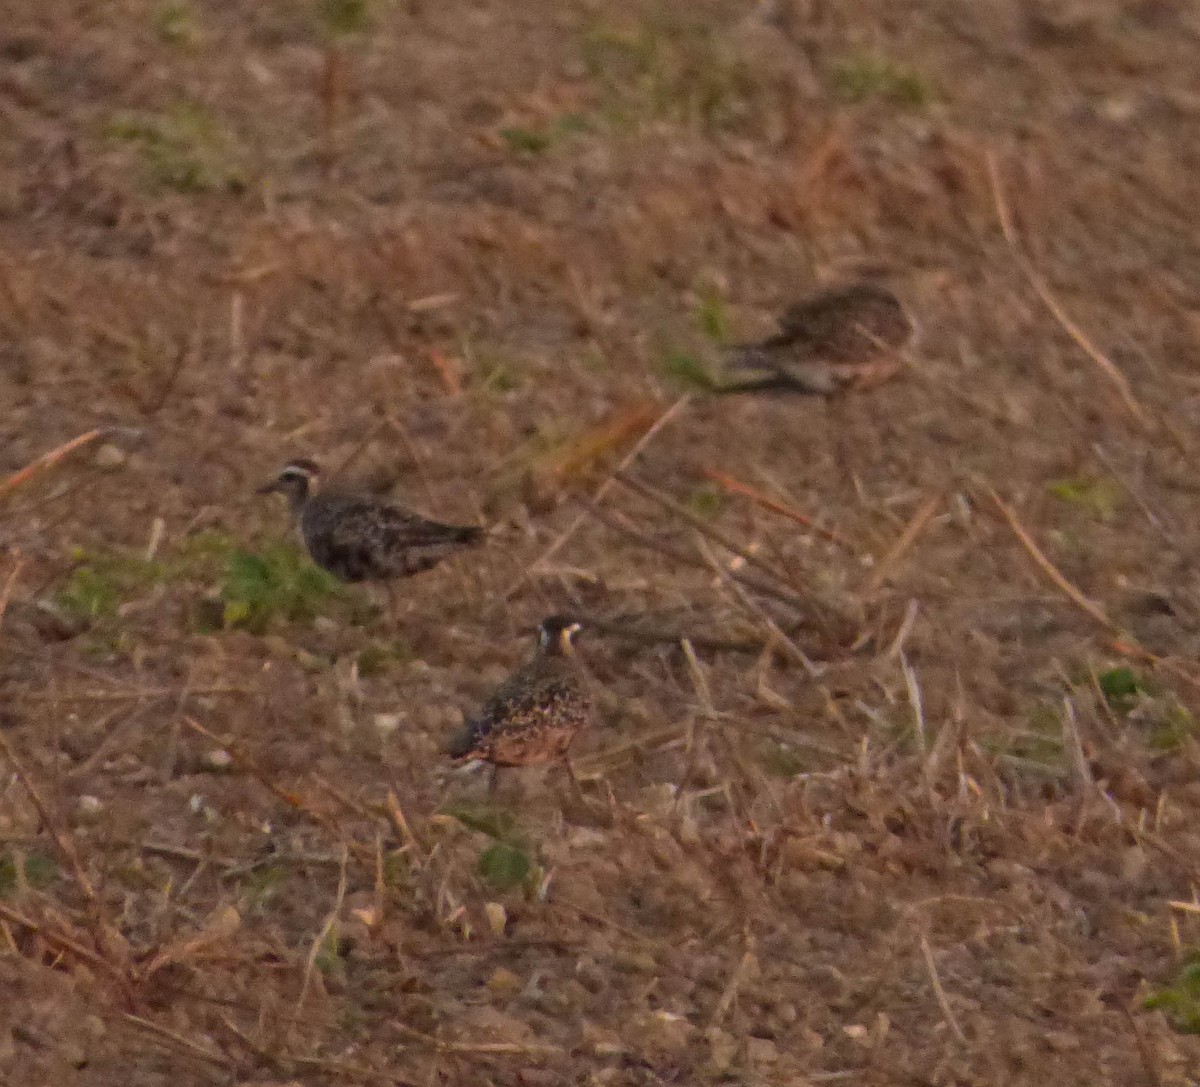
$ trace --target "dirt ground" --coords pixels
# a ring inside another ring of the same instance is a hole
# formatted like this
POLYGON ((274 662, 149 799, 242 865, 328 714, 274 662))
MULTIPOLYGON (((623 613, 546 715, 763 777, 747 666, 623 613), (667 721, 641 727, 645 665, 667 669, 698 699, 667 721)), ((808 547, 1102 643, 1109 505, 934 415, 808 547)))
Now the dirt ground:
POLYGON ((1 492, 0 1081, 13 1085, 556 1084, 1181 1085, 1200 1081, 1200 803, 1196 426, 1200 410, 1200 11, 1182 0, 398 1, 6 0, 0 25, 0 470, 6 477, 79 435, 110 428, 1 492), (817 286, 870 275, 891 284, 916 314, 922 334, 895 380, 836 400, 706 394, 722 344, 764 333, 782 306, 817 286), (439 517, 490 526, 486 545, 385 595, 319 578, 291 542, 284 507, 253 492, 295 455, 308 455, 439 517), (576 752, 582 799, 556 770, 510 772, 490 798, 484 775, 449 770, 439 750, 490 688, 530 652, 533 623, 567 609, 594 622, 580 646, 598 717, 576 752))

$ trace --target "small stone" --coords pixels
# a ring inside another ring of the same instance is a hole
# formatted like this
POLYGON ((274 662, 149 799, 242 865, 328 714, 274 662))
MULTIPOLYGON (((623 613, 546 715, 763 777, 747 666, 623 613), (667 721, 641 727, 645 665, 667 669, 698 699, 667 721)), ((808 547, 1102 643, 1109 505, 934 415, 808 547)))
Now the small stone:
POLYGON ((484 912, 490 929, 495 936, 500 937, 504 935, 507 925, 507 912, 501 903, 490 901, 484 904, 484 912))
POLYGON ((705 1032, 710 1048, 710 1066, 713 1072, 722 1073, 728 1070, 736 1056, 737 1046, 736 1039, 729 1033, 716 1026, 712 1026, 705 1032))
POLYGON ((111 471, 121 467, 126 463, 127 457, 126 453, 116 445, 107 442, 99 447, 92 461, 97 468, 107 471, 111 471))
POLYGON ((87 822, 93 822, 101 816, 104 810, 104 804, 97 796, 86 794, 79 797, 78 804, 78 815, 81 820, 87 822))
POLYGON ((486 983, 487 987, 494 995, 511 995, 520 991, 522 985, 520 977, 512 971, 504 967, 498 967, 491 975, 486 983))
POLYGON ((373 719, 374 726, 381 736, 388 736, 395 732, 399 727, 403 719, 404 714, 398 713, 376 713, 373 719))
POLYGON ((753 1065, 773 1064, 778 1061, 779 1053, 775 1042, 769 1039, 751 1037, 746 1040, 747 1062, 753 1065))
POLYGON ((232 755, 225 749, 217 748, 205 752, 201 757, 200 763, 203 770, 210 772, 225 772, 231 768, 233 761, 232 755))

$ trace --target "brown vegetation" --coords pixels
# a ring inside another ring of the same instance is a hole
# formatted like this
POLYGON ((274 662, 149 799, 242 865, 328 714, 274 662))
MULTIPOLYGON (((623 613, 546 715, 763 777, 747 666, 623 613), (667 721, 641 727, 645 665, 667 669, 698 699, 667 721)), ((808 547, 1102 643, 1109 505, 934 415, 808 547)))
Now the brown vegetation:
POLYGON ((1200 683, 1194 453, 1200 352, 1200 15, 1171 0, 525 2, 52 0, 11 5, 0 27, 0 530, 0 677, 0 1081, 17 1084, 1112 1084, 1183 1085, 1200 1079, 1200 904, 1200 683), (251 493, 288 457, 307 454, 399 494, 431 517, 494 526, 484 548, 404 584, 401 610, 324 577, 286 540, 282 510, 251 493), (817 284, 882 274, 919 318, 921 341, 895 380, 839 399, 705 396, 723 343, 763 335, 783 306, 817 284), (449 771, 439 750, 498 679, 528 653, 534 623, 564 609, 595 620, 582 648, 601 718, 573 752, 586 803, 556 773, 518 772, 489 800, 481 777, 449 771))

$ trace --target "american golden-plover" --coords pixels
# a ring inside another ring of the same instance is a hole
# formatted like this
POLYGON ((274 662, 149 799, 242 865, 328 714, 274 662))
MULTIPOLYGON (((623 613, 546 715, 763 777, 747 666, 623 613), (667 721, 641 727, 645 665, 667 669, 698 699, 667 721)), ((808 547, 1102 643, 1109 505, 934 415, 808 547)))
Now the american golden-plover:
POLYGON ((316 564, 345 582, 384 581, 412 576, 428 569, 482 538, 482 527, 452 525, 435 522, 375 495, 332 489, 318 489, 320 469, 311 459, 290 460, 275 480, 258 489, 260 494, 279 492, 286 495, 306 548, 316 564))
POLYGON ((538 627, 539 644, 533 658, 511 675, 485 702, 480 711, 446 750, 456 762, 486 761, 492 765, 490 788, 494 789, 499 768, 544 765, 562 760, 576 792, 578 787, 569 759, 570 744, 591 719, 592 706, 573 660, 573 639, 583 625, 572 617, 557 615, 544 619, 538 627))
POLYGON ((914 340, 917 325, 895 293, 878 283, 862 282, 823 290, 790 306, 779 319, 777 332, 760 341, 737 346, 728 351, 727 368, 748 376, 720 386, 717 391, 724 393, 774 390, 830 395, 843 389, 871 385, 892 375, 899 366, 899 353, 914 340))

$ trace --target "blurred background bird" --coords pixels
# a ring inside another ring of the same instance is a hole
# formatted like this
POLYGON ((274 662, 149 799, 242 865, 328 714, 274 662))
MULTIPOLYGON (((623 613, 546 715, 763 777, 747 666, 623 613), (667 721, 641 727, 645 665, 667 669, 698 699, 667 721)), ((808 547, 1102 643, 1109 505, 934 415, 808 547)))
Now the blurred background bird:
POLYGON ((726 369, 744 376, 716 387, 718 393, 779 391, 828 396, 848 388, 864 388, 888 379, 901 367, 901 353, 914 339, 917 325, 893 291, 877 283, 863 282, 823 290, 791 305, 779 318, 777 331, 763 340, 738 345, 728 350, 726 369))

